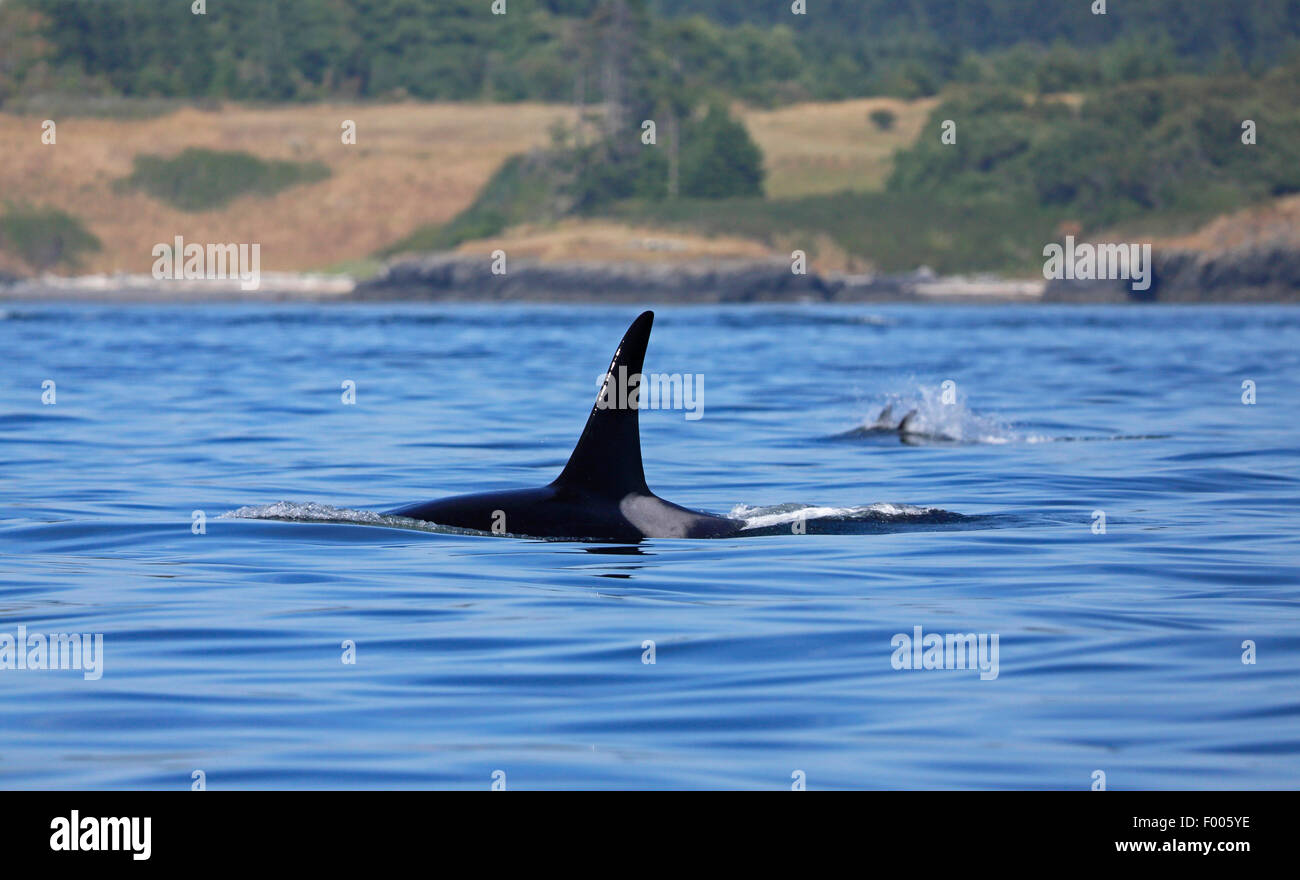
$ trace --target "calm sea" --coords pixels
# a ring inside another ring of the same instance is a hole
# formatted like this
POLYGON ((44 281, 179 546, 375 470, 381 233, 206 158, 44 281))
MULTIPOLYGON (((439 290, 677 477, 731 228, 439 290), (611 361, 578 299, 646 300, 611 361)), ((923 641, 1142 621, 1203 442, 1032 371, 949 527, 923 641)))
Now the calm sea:
POLYGON ((660 308, 645 368, 703 377, 697 409, 642 412, 642 441, 649 485, 670 501, 746 519, 750 537, 709 541, 650 540, 634 547, 453 534, 378 517, 372 512, 452 493, 545 484, 560 470, 577 438, 615 344, 637 309, 609 307, 291 306, 136 307, 0 305, 0 667, 9 634, 9 668, 0 668, 0 787, 190 788, 199 771, 208 788, 558 787, 1091 788, 1103 773, 1109 789, 1300 787, 1300 310, 1284 308, 946 307, 660 308), (12 644, 23 633, 100 636, 97 670, 18 668, 12 644), (893 419, 914 409, 917 437, 861 430, 891 403, 893 419))

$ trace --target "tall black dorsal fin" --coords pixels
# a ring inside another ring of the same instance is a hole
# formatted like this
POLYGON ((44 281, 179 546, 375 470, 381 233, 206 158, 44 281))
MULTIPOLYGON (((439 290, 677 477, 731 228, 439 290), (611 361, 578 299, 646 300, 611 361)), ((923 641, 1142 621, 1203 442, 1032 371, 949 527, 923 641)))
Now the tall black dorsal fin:
POLYGON ((648 493, 643 471, 639 434, 638 410, 630 401, 637 385, 632 378, 640 376, 653 320, 653 311, 646 311, 637 317, 626 332, 614 355, 602 386, 582 434, 566 466, 553 485, 571 486, 600 494, 621 497, 632 492, 648 493))

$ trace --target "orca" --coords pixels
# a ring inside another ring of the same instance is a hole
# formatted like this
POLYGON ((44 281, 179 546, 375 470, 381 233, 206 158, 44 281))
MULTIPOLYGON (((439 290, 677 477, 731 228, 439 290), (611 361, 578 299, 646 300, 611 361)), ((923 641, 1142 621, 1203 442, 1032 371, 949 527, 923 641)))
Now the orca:
POLYGON ((636 401, 629 399, 623 407, 612 383, 641 373, 654 313, 646 310, 632 322, 615 352, 586 425, 564 469, 554 481, 542 487, 462 495, 400 507, 385 513, 452 527, 524 537, 572 539, 635 543, 647 538, 714 538, 735 536, 745 524, 738 520, 688 509, 659 498, 648 488, 643 471, 636 401))
POLYGON ((885 435, 895 435, 906 445, 949 444, 958 442, 956 438, 941 432, 928 431, 923 428, 916 409, 909 409, 901 419, 895 419, 892 402, 884 407, 872 424, 858 427, 837 435, 832 439, 846 439, 885 435))

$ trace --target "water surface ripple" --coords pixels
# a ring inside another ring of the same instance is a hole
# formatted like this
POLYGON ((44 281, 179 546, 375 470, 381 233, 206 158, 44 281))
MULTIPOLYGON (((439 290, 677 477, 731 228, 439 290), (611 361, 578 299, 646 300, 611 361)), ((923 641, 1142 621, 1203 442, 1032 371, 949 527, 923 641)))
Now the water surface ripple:
POLYGON ((217 788, 489 787, 500 769, 511 787, 788 787, 799 770, 810 788, 945 787, 1086 789, 1101 769, 1110 788, 1248 788, 1300 786, 1300 439, 1300 311, 1284 308, 820 307, 660 308, 646 370, 704 375, 703 418, 669 410, 642 413, 643 452, 651 488, 680 504, 747 519, 755 533, 741 540, 647 541, 635 547, 487 537, 382 521, 373 512, 446 494, 544 484, 564 465, 592 402, 598 377, 635 309, 549 306, 131 307, 8 304, 0 309, 0 632, 102 633, 103 675, 0 668, 0 787, 188 788, 195 769, 217 788), (924 632, 998 635, 998 677, 964 669, 894 670, 892 638, 924 632), (888 404, 917 411, 934 442, 868 429, 888 404), (1255 382, 1257 404, 1242 404, 1242 381, 1255 382), (56 404, 42 405, 43 381, 55 381, 56 404), (356 404, 341 402, 344 380, 355 382, 356 404), (204 511, 206 534, 192 533, 192 512, 204 511), (1257 663, 1242 663, 1244 641, 1256 645, 1257 663))

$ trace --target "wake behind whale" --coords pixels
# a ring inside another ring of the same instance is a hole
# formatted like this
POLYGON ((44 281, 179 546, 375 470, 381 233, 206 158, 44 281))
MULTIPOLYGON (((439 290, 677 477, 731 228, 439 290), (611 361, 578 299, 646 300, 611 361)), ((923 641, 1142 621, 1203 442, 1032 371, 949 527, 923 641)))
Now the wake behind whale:
POLYGON ((821 438, 826 441, 900 442, 907 446, 1030 445, 1049 443, 1124 441, 1166 439, 1168 434, 1049 434, 1039 430, 1031 430, 970 409, 959 399, 946 399, 942 388, 922 385, 910 392, 890 395, 877 415, 848 430, 821 438))

